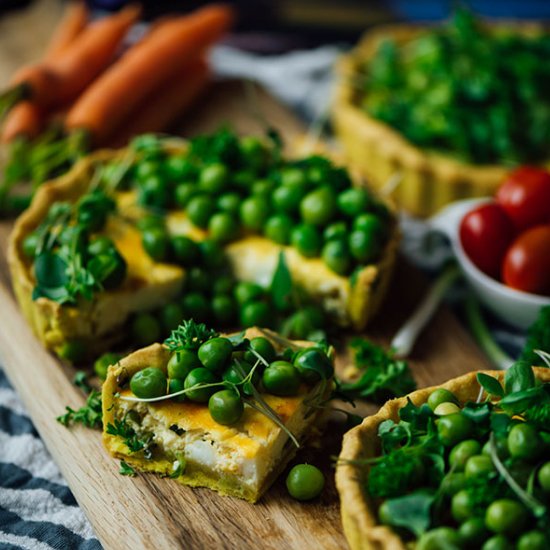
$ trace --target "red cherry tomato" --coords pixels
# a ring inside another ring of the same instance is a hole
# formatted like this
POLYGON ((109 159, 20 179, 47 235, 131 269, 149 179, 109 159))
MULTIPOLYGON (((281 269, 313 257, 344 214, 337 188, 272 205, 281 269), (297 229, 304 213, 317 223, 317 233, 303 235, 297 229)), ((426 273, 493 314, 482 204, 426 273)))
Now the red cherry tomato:
POLYGON ((519 235, 514 241, 506 253, 503 264, 502 275, 503 282, 510 287, 527 292, 537 294, 550 295, 550 225, 542 225, 527 230, 519 235))
POLYGON ((471 260, 481 271, 494 278, 499 278, 503 257, 514 236, 514 226, 502 208, 497 203, 487 203, 476 208, 465 215, 461 222, 459 235, 462 245, 466 253, 471 260))
POLYGON ((513 171, 499 189, 496 195, 496 200, 512 220, 517 230, 521 230, 541 224, 550 223, 550 173, 540 168, 525 166, 513 171))

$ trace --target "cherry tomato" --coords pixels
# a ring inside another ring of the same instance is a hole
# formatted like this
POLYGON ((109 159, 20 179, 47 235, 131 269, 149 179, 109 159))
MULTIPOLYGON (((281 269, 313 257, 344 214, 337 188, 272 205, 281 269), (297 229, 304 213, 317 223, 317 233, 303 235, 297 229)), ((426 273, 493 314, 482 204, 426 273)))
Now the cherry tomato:
POLYGON ((520 290, 537 294, 550 295, 550 224, 539 226, 526 230, 516 238, 506 253, 503 264, 502 275, 503 282, 510 287, 520 290))
POLYGON ((497 203, 487 203, 476 208, 465 215, 461 222, 460 229, 460 238, 463 248, 470 259, 481 271, 494 278, 499 278, 503 257, 514 236, 514 226, 502 208, 497 203))
POLYGON ((540 168, 528 166, 524 166, 513 171, 499 189, 496 195, 496 200, 512 220, 517 230, 523 230, 533 226, 550 222, 550 172, 540 168))

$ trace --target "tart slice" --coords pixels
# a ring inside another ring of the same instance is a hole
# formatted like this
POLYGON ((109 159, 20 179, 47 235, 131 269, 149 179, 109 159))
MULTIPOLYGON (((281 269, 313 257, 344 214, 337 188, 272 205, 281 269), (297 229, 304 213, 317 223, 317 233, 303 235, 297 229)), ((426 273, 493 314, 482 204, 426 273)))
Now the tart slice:
POLYGON ((110 368, 102 389, 104 433, 104 444, 109 452, 139 470, 171 477, 185 485, 208 487, 224 495, 234 496, 254 502, 259 499, 292 457, 301 444, 316 433, 322 410, 318 405, 326 400, 332 388, 332 361, 324 350, 310 343, 288 341, 271 332, 252 328, 244 333, 228 339, 205 330, 204 326, 188 322, 177 330, 165 345, 156 344, 134 352, 110 368))
POLYGON ((550 476, 549 430, 550 406, 550 369, 518 363, 508 371, 473 372, 449 381, 443 385, 419 390, 406 397, 392 400, 345 435, 336 473, 336 482, 341 501, 341 513, 344 530, 351 549, 460 548, 503 547, 540 548, 523 544, 531 540, 546 541, 541 548, 548 547, 548 535, 550 476), (544 467, 549 477, 543 479, 540 472, 544 467), (507 510, 502 518, 496 520, 503 510, 507 510))

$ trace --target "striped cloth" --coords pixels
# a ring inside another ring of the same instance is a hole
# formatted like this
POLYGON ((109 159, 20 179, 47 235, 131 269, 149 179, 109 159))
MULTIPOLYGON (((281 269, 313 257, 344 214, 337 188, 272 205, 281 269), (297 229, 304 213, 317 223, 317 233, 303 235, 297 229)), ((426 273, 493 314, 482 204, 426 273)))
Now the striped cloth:
POLYGON ((60 549, 97 550, 102 548, 90 525, 38 435, 21 402, 9 383, 4 373, 0 368, 0 550, 20 548, 42 550, 60 549))

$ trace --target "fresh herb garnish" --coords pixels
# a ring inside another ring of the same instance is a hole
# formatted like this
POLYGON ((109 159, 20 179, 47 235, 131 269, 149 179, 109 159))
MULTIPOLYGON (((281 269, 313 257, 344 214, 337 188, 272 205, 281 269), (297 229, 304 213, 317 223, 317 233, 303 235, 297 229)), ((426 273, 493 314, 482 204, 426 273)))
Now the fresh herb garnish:
POLYGON ((218 336, 217 332, 209 328, 204 323, 197 323, 192 319, 185 321, 172 332, 170 337, 166 339, 164 343, 171 352, 175 352, 183 350, 197 350, 203 343, 212 338, 218 336))
POLYGON ((363 372, 357 381, 348 383, 340 382, 339 393, 350 399, 363 398, 378 402, 382 402, 391 397, 397 397, 405 395, 417 388, 407 363, 403 360, 396 359, 381 347, 364 339, 356 338, 349 344, 354 351, 354 360, 356 367, 363 372))
POLYGON ((101 393, 100 391, 92 390, 88 395, 85 406, 75 410, 67 406, 65 414, 57 417, 57 421, 67 427, 79 423, 89 428, 102 428, 102 408, 101 393))
POLYGON ((132 467, 123 460, 120 461, 120 465, 119 474, 132 477, 136 476, 136 472, 133 467, 132 467))
POLYGON ((121 437, 131 453, 136 453, 142 451, 146 459, 152 457, 152 434, 139 436, 131 425, 127 421, 125 416, 122 420, 115 419, 113 423, 108 423, 106 427, 106 432, 111 435, 121 437))
POLYGON ((550 306, 541 308, 537 319, 528 330, 526 343, 520 355, 520 359, 525 361, 532 365, 545 366, 541 360, 541 356, 536 351, 536 349, 550 354, 550 306))

